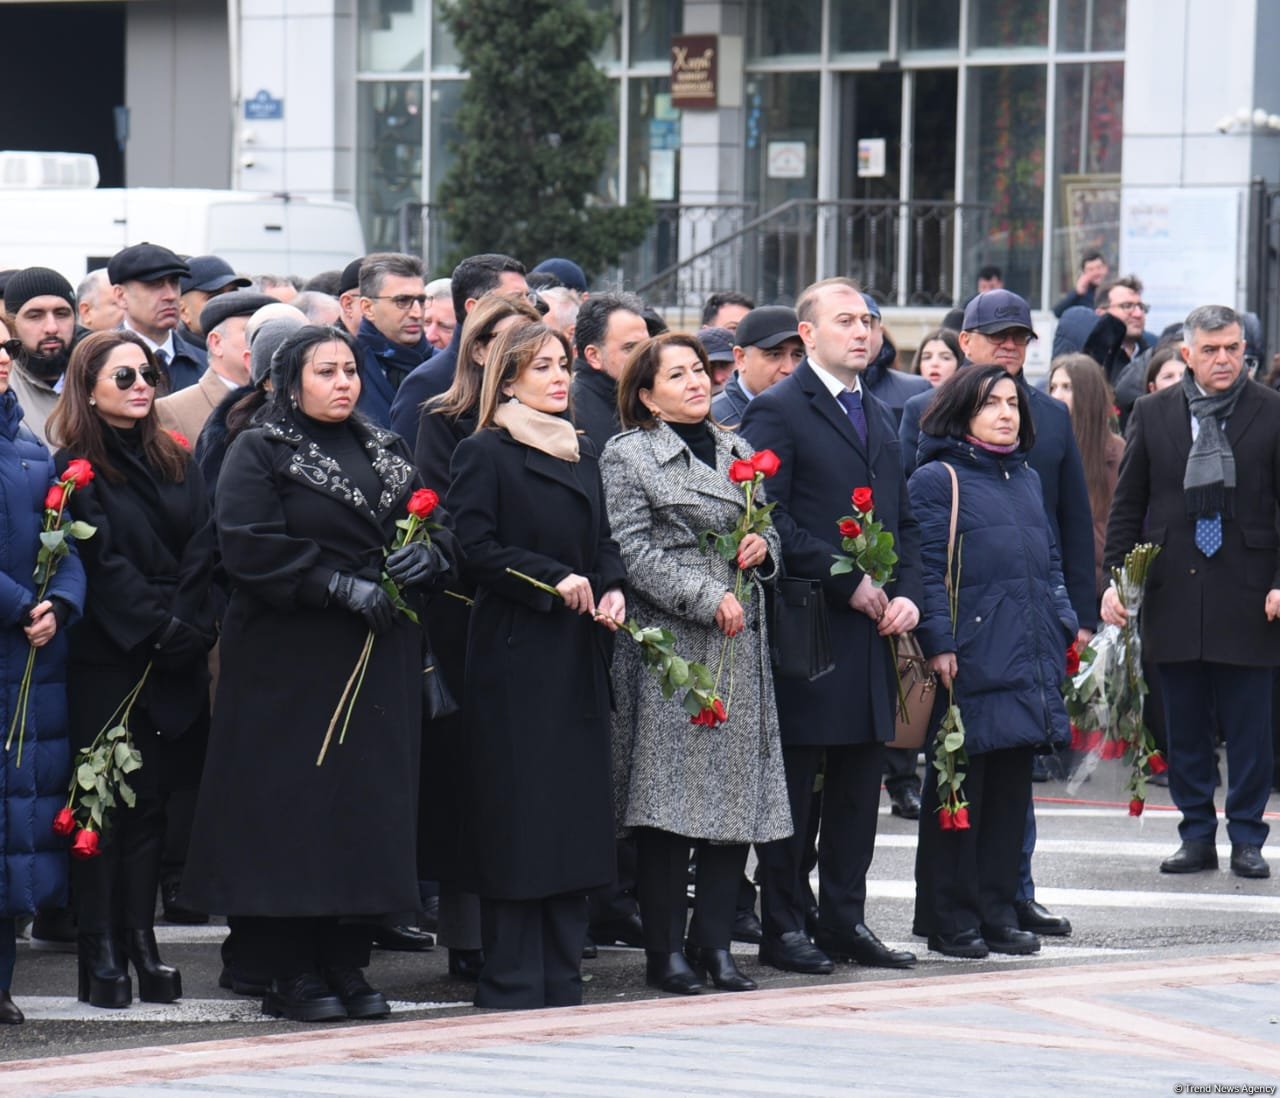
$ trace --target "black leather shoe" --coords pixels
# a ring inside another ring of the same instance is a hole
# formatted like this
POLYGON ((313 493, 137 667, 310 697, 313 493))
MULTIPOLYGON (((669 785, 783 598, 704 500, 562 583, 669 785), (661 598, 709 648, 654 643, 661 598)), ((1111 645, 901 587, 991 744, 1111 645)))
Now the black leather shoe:
POLYGON ((643 926, 639 914, 632 914, 621 918, 599 923, 593 923, 589 929, 589 934, 597 946, 609 946, 616 945, 634 948, 643 948, 644 943, 643 926))
POLYGON ((483 950, 479 949, 457 949, 449 948, 448 953, 448 972, 452 976, 474 982, 479 980, 485 961, 483 950))
POLYGON ((361 969, 353 966, 326 969, 325 978, 330 990, 340 999, 347 1016, 354 1019, 367 1019, 390 1015, 390 1008, 383 994, 369 985, 361 969))
POLYGON ((1073 930, 1068 918, 1052 913, 1036 900, 1015 901, 1014 906, 1019 928, 1040 936, 1069 936, 1073 930))
POLYGON ((1215 845, 1210 842, 1188 842, 1184 841, 1175 853, 1161 863, 1160 870, 1165 873, 1189 873, 1207 870, 1216 870, 1218 866, 1218 858, 1215 845))
POLYGON ((160 889, 162 908, 162 916, 165 922, 176 925, 203 925, 209 922, 209 915, 186 907, 178 902, 181 886, 181 877, 169 876, 161 880, 160 889))
POLYGON ((78 959, 78 999, 95 1007, 116 1009, 127 1007, 132 999, 132 985, 127 972, 127 963, 122 946, 111 933, 79 934, 77 946, 78 959))
POLYGON ((663 953, 646 951, 646 984, 670 993, 688 995, 696 994, 704 989, 705 985, 681 952, 663 953))
POLYGON ((266 993, 269 987, 270 980, 257 977, 249 976, 236 972, 224 965, 220 973, 218 981, 219 987, 232 991, 236 994, 257 998, 262 998, 266 993))
POLYGON ((1244 878, 1267 878, 1270 874, 1269 865, 1262 855, 1259 846, 1250 844, 1237 844, 1233 843, 1230 864, 1232 872, 1237 876, 1244 878))
POLYGON ((422 914, 419 925, 422 930, 432 933, 438 933, 439 911, 439 895, 426 898, 422 904, 422 914))
POLYGON ((21 1024, 26 1020, 22 1012, 13 1001, 8 991, 0 990, 0 1024, 11 1025, 21 1024))
POLYGON ((1010 926, 983 927, 981 933, 984 941, 991 952, 1012 955, 1027 955, 1039 952, 1041 945, 1039 937, 1035 933, 1010 926))
POLYGON ((807 974, 828 975, 834 971, 834 965, 830 957, 812 943, 803 932, 792 931, 775 938, 765 937, 760 944, 758 958, 761 963, 781 970, 807 974))
POLYGON ((747 977, 738 969, 730 951, 726 949, 712 949, 690 946, 686 950, 687 959, 697 975, 704 978, 710 978, 715 987, 721 990, 740 992, 757 990, 758 986, 755 981, 747 977))
POLYGON ((905 968, 916 965, 917 957, 910 952, 889 949, 864 924, 857 924, 850 934, 831 934, 820 931, 815 940, 815 945, 835 961, 852 961, 868 967, 905 968))
POLYGON ((891 807, 891 814, 910 820, 919 820, 921 809, 921 799, 918 791, 912 786, 906 786, 890 793, 891 807))
POLYGON ((161 962, 153 929, 131 929, 124 932, 125 950, 137 976, 139 999, 144 1002, 173 1003, 182 997, 181 973, 174 967, 161 962))
POLYGON ((979 930, 972 928, 952 934, 936 934, 928 936, 928 950, 952 957, 968 959, 981 959, 988 956, 989 949, 979 930))
POLYGON ((582 959, 587 960, 593 960, 598 958, 598 948, 593 940, 589 936, 585 939, 582 954, 582 959))
POLYGON ((313 1022, 344 1019, 349 1017, 341 999, 315 973, 304 973, 293 977, 273 980, 264 997, 262 1009, 263 1013, 276 1017, 284 1017, 294 1021, 313 1022))
POLYGON ((819 911, 816 904, 806 909, 804 916, 804 932, 807 937, 812 940, 818 934, 819 916, 819 911))
POLYGON ((373 947, 390 951, 420 952, 432 950, 435 945, 435 937, 431 934, 410 926, 380 926, 375 929, 373 937, 373 947))
POLYGON ((730 940, 750 944, 759 944, 763 938, 762 926, 759 919, 753 910, 747 909, 736 912, 730 940))

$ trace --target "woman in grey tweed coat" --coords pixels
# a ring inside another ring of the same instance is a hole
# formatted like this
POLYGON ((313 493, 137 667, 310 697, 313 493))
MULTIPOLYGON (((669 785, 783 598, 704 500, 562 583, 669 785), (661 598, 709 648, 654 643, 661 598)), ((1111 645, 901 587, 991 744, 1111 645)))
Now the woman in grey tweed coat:
POLYGON ((628 569, 634 621, 674 631, 680 655, 716 671, 725 636, 734 636, 732 673, 726 664, 719 689, 729 707, 728 722, 712 727, 691 724, 677 696, 664 700, 655 677, 641 663, 637 646, 619 641, 614 664, 616 710, 613 722, 614 780, 618 822, 635 832, 638 855, 637 891, 645 932, 648 983, 682 994, 701 990, 704 973, 722 990, 752 990, 756 985, 738 971, 729 952, 737 886, 749 844, 785 838, 792 830, 781 752, 764 613, 765 586, 774 576, 781 549, 774 529, 743 539, 738 558, 748 566, 746 591, 740 603, 733 597, 737 565, 697 545, 701 531, 733 531, 744 511, 743 488, 728 479, 729 464, 753 453, 743 439, 710 423, 710 370, 702 346, 690 336, 669 334, 652 339, 632 353, 619 382, 620 419, 626 430, 608 443, 601 464, 610 523, 628 569), (687 864, 691 847, 698 850, 695 910, 687 957, 681 951, 685 933, 687 864))

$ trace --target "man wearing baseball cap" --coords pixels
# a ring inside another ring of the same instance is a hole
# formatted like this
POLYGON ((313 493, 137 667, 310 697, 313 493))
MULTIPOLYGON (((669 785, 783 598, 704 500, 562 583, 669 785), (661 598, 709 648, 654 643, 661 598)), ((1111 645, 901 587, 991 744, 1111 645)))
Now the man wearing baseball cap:
POLYGON ((734 341, 733 334, 726 329, 715 327, 703 327, 694 334, 706 353, 711 369, 712 391, 713 399, 720 393, 733 373, 735 366, 734 341))
POLYGON ((790 374, 805 358, 804 346, 798 331, 798 320, 795 310, 784 306, 762 306, 749 311, 739 320, 734 336, 734 358, 736 370, 723 389, 712 401, 711 416, 724 427, 737 427, 751 400, 790 374))
POLYGON ((202 328, 200 321, 201 310, 212 297, 251 286, 251 280, 238 275, 225 260, 215 255, 192 256, 186 260, 190 273, 180 279, 181 296, 179 302, 180 325, 178 331, 179 336, 194 346, 206 351, 206 329, 202 328))
POLYGON ((167 392, 176 392, 195 383, 207 367, 203 352, 185 341, 175 331, 179 322, 178 302, 181 290, 181 278, 190 274, 188 265, 168 248, 144 242, 123 249, 110 258, 107 270, 116 300, 124 312, 122 327, 139 335, 153 351, 161 367, 167 392))

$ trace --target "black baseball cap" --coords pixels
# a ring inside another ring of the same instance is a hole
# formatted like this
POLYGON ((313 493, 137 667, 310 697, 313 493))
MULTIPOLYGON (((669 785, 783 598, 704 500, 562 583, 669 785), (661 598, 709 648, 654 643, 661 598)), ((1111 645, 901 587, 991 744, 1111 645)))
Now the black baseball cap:
POLYGON ((189 265, 170 249, 147 242, 143 242, 125 248, 113 255, 108 263, 107 270, 109 280, 114 286, 132 280, 153 281, 173 275, 188 276, 189 265))
POLYGON ((761 306, 750 311, 740 320, 735 333, 735 343, 741 347, 755 346, 764 349, 770 349, 791 338, 799 339, 797 314, 794 309, 783 306, 761 306))
POLYGON ((1005 289, 995 289, 976 295, 965 307, 962 330, 989 333, 1021 328, 1035 335, 1028 303, 1023 297, 1005 289))
POLYGON ((709 361, 714 362, 735 362, 733 346, 734 342, 734 336, 728 329, 708 326, 697 331, 696 337, 706 353, 709 361))
POLYGON ((250 279, 239 276, 225 260, 215 255, 191 256, 187 262, 189 272, 181 281, 180 289, 182 293, 194 290, 208 292, 222 290, 229 286, 244 288, 251 285, 250 279))

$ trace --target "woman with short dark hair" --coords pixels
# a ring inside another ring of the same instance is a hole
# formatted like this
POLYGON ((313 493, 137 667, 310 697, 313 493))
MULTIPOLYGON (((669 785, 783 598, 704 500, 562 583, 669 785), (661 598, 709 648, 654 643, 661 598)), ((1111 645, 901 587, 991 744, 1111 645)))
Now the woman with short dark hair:
POLYGON ((969 366, 941 385, 921 422, 920 464, 909 482, 912 509, 920 525, 925 590, 917 639, 944 686, 952 687, 963 719, 968 763, 963 782, 970 827, 944 830, 936 781, 926 779, 916 864, 915 933, 928 938, 929 949, 951 956, 980 959, 990 951, 1026 955, 1040 949, 1039 938, 1019 928, 1014 904, 1034 753, 1067 742, 1068 724, 1060 689, 1065 650, 1075 639, 1077 622, 1064 585, 1058 549, 1045 513, 1039 478, 1026 460, 1035 435, 1027 396, 1011 375, 999 366, 969 366), (958 510, 953 563, 948 560, 953 499, 958 510), (957 612, 952 616, 949 586, 955 584, 957 612))

